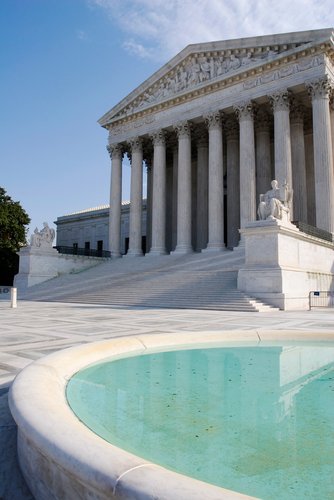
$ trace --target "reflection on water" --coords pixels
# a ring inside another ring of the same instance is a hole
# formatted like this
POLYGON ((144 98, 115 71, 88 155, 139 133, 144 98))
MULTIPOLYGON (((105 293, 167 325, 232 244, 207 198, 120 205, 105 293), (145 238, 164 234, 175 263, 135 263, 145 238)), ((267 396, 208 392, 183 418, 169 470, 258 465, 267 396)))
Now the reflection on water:
POLYGON ((334 347, 285 345, 283 346, 198 349, 139 356, 96 365, 80 372, 69 382, 67 394, 70 405, 83 422, 102 437, 114 444, 156 463, 202 480, 264 499, 283 500, 305 498, 326 500, 334 497, 334 347))

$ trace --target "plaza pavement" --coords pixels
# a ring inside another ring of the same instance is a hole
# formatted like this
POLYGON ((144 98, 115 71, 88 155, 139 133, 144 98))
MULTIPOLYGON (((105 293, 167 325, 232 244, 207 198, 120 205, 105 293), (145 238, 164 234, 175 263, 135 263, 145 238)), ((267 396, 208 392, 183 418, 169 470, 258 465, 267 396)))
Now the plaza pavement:
POLYGON ((145 333, 199 332, 215 332, 233 330, 237 336, 239 330, 256 330, 260 338, 264 339, 274 331, 291 331, 298 332, 301 338, 308 338, 308 333, 318 332, 334 339, 334 310, 327 309, 296 312, 249 313, 175 309, 123 308, 107 306, 19 301, 17 309, 11 309, 8 301, 0 301, 0 308, 0 485, 0 500, 29 500, 33 498, 29 492, 18 467, 16 452, 16 426, 10 414, 7 399, 9 386, 17 373, 34 360, 53 352, 75 345, 122 336, 127 336, 145 333))

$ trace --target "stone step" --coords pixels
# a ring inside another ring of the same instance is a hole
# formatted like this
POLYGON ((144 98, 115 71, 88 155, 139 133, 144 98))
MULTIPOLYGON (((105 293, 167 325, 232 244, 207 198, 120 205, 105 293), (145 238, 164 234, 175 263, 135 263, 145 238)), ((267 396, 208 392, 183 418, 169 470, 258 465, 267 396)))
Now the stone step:
POLYGON ((145 258, 122 258, 103 263, 93 269, 70 275, 64 275, 31 288, 25 293, 19 295, 19 299, 79 303, 86 303, 123 306, 208 309, 242 311, 266 311, 274 309, 244 295, 237 288, 237 272, 243 261, 242 251, 237 254, 227 251, 219 254, 206 255, 202 254, 193 254, 186 256, 164 256, 145 258))

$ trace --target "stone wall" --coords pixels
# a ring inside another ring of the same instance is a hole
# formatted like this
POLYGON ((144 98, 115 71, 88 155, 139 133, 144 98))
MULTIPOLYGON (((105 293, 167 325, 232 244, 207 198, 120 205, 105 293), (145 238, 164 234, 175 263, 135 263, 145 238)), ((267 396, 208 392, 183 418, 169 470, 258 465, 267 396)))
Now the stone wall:
POLYGON ((245 264, 238 273, 238 288, 252 296, 263 300, 283 310, 295 309, 309 309, 309 291, 334 290, 334 244, 301 232, 294 225, 276 220, 249 222, 241 232, 245 242, 245 264))

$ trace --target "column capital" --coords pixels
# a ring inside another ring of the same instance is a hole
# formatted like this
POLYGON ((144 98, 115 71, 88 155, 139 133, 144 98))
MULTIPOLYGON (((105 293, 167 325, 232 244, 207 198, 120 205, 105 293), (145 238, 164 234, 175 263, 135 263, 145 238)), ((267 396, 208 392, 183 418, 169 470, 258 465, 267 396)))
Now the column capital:
POLYGON ((205 133, 201 133, 203 134, 197 136, 196 139, 196 145, 197 149, 202 148, 207 148, 208 146, 208 138, 206 134, 205 133))
POLYGON ((209 130, 215 128, 220 128, 222 127, 222 123, 223 113, 219 111, 216 111, 208 113, 204 116, 205 123, 208 129, 209 130))
POLYGON ((327 75, 325 75, 318 79, 310 81, 305 82, 305 85, 309 94, 312 99, 326 98, 330 97, 334 87, 333 82, 327 75))
POLYGON ((108 144, 106 147, 111 159, 122 159, 124 154, 124 150, 121 144, 117 143, 113 144, 108 144))
POLYGON ((291 93, 286 89, 281 89, 268 96, 270 101, 270 102, 273 112, 282 110, 289 111, 290 107, 290 99, 291 93))
POLYGON ((163 129, 159 129, 150 135, 150 137, 152 141, 154 146, 159 145, 165 145, 166 143, 166 133, 163 129))
POLYGON ((224 129, 227 140, 237 140, 239 137, 239 125, 237 120, 233 117, 230 117, 226 120, 224 129))
POLYGON ((253 102, 251 101, 243 101, 239 103, 238 103, 233 106, 233 108, 239 121, 243 119, 252 119, 254 118, 255 106, 253 102))
POLYGON ((291 123, 296 124, 303 124, 304 122, 305 109, 303 105, 296 99, 292 97, 291 104, 291 108, 290 106, 291 111, 290 113, 291 123))
POLYGON ((333 111, 334 111, 334 90, 331 94, 330 100, 329 105, 330 103, 330 110, 333 111))
POLYGON ((178 138, 183 137, 191 137, 191 123, 188 121, 184 121, 177 123, 174 127, 174 129, 176 133, 178 138))
POLYGON ((131 149, 131 153, 137 152, 141 152, 143 148, 143 142, 141 137, 137 136, 137 137, 130 138, 128 141, 128 145, 129 144, 131 149))
POLYGON ((270 116, 266 110, 262 109, 260 109, 256 114, 255 128, 257 132, 268 132, 271 123, 271 119, 270 116))

